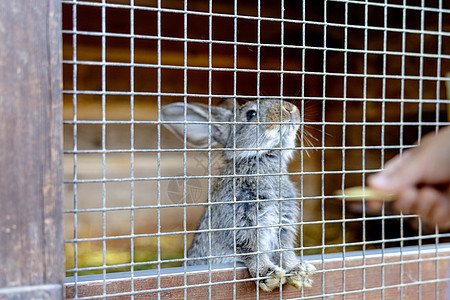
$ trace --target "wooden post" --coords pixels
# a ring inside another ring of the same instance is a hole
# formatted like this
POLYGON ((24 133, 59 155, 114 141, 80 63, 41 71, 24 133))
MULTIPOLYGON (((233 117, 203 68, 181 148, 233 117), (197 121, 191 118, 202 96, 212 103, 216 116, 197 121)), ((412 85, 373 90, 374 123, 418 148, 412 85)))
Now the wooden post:
POLYGON ((61 4, 59 0, 16 0, 0 2, 0 201, 0 299, 63 299, 64 257, 62 227, 62 106, 61 83, 61 4))

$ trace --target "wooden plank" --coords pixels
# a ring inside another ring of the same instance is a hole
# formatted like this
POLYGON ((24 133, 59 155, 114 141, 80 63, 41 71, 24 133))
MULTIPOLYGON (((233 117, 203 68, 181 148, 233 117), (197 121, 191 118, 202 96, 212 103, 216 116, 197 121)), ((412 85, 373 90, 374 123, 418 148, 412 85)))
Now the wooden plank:
MULTIPOLYGON (((404 299, 435 299, 437 287, 440 299, 445 299, 445 290, 450 257, 450 246, 437 252, 429 247, 421 251, 390 251, 383 256, 380 252, 366 251, 365 255, 349 255, 345 260, 326 255, 323 265, 321 260, 312 261, 319 270, 314 276, 313 288, 300 291, 288 285, 283 285, 281 298, 286 299, 305 297, 309 299, 321 299, 327 297, 334 299, 354 299, 400 299, 402 294, 404 299)), ((237 267, 235 274, 236 285, 232 283, 234 276, 233 268, 215 270, 211 271, 211 284, 209 284, 209 274, 207 267, 200 271, 189 268, 185 276, 182 268, 165 269, 163 274, 158 275, 142 276, 135 274, 133 282, 136 299, 185 299, 204 299, 208 298, 223 299, 280 299, 280 290, 267 293, 260 290, 258 296, 255 284, 251 279, 245 267, 237 267)), ((101 278, 91 277, 91 280, 83 281, 83 276, 79 277, 76 286, 74 282, 66 284, 66 295, 68 299, 76 297, 92 297, 104 295, 110 295, 109 299, 129 299, 131 292, 131 282, 128 274, 120 278, 108 279, 104 282, 101 278), (106 288, 104 293, 104 284, 106 288)))
MULTIPOLYGON (((0 54, 0 209, 2 216, 0 220, 0 293, 2 298, 29 298, 18 295, 14 288, 41 286, 43 291, 49 284, 58 287, 58 298, 62 298, 62 286, 64 278, 64 264, 62 224, 62 119, 61 74, 61 5, 59 0, 16 0, 18 1, 0 1, 0 40, 2 47, 0 54)), ((55 295, 53 286, 50 294, 55 295)))

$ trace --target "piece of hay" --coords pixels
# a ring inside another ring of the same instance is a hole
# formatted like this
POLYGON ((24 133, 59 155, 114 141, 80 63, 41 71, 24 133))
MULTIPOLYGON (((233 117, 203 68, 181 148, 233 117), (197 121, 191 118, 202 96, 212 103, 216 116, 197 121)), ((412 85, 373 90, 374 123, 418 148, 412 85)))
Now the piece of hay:
POLYGON ((377 190, 367 187, 358 186, 358 187, 347 188, 340 192, 335 193, 340 196, 344 199, 348 201, 356 201, 364 199, 367 200, 377 200, 392 201, 396 199, 396 197, 394 194, 390 194, 382 191, 377 190))

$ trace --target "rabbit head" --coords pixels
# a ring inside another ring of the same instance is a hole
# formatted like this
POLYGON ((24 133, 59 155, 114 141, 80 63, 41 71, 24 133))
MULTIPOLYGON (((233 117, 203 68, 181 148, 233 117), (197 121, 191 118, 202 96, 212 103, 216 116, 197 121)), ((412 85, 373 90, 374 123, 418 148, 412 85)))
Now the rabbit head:
POLYGON ((163 106, 161 118, 167 128, 183 140, 186 136, 186 143, 191 146, 199 148, 205 148, 221 144, 224 148, 237 149, 237 151, 224 151, 225 157, 230 159, 234 156, 239 159, 262 155, 270 151, 279 151, 283 147, 282 156, 285 160, 289 160, 293 154, 296 141, 296 133, 299 128, 300 112, 296 106, 283 100, 261 100, 249 101, 242 105, 238 105, 234 99, 228 99, 219 106, 212 106, 196 103, 174 103, 163 106))

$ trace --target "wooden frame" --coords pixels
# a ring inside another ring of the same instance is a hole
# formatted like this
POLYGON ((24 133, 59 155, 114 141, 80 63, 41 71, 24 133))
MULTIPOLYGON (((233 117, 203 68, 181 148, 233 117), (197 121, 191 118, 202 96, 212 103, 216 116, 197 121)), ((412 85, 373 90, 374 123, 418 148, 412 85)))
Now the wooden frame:
MULTIPOLYGON (((323 261, 319 255, 304 258, 314 263, 319 271, 314 277, 314 283, 312 288, 303 290, 303 293, 288 285, 283 286, 281 298, 295 298, 304 297, 310 299, 322 299, 328 297, 335 299, 358 299, 380 299, 400 299, 402 294, 403 299, 434 299, 437 295, 444 300, 450 259, 450 244, 441 244, 437 250, 435 245, 419 247, 414 246, 410 247, 385 249, 384 253, 379 250, 368 250, 364 252, 347 252, 345 258, 340 254, 325 254, 323 261)), ((105 294, 114 299, 128 299, 132 293, 135 299, 182 299, 186 297, 190 299, 206 299, 210 296, 217 299, 257 299, 257 293, 254 282, 250 277, 246 268, 242 266, 236 268, 236 295, 233 294, 233 284, 234 272, 232 266, 225 266, 214 268, 211 272, 211 283, 209 283, 209 268, 205 267, 188 267, 185 277, 184 268, 161 269, 159 278, 156 270, 134 272, 133 281, 129 272, 125 273, 107 274, 105 282, 102 275, 78 276, 76 286, 73 279, 68 277, 66 285, 66 297, 70 299, 76 297, 100 297, 105 294), (158 289, 158 282, 161 290, 158 297, 158 292, 145 292, 158 289)), ((281 299, 279 290, 268 293, 259 290, 259 299, 281 299)))
POLYGON ((62 224, 63 213, 62 206, 62 107, 61 70, 61 4, 59 0, 32 1, 28 0, 0 1, 0 39, 2 46, 0 53, 0 239, 0 299, 63 299, 64 259, 62 224))
MULTIPOLYGON (((129 297, 130 293, 136 293, 135 298, 204 298, 210 296, 223 299, 236 297, 240 299, 254 299, 257 294, 256 288, 245 267, 240 266, 235 270, 229 266, 210 270, 206 268, 188 268, 186 274, 183 268, 166 269, 159 275, 154 271, 134 272, 132 281, 129 273, 107 274, 105 282, 101 276, 79 276, 76 283, 68 281, 64 289, 64 257, 62 227, 62 139, 61 62, 61 4, 59 0, 33 1, 29 0, 0 1, 0 39, 3 48, 0 54, 0 209, 0 299, 29 299, 33 298, 54 299, 73 298, 76 292, 78 297, 102 297, 105 289, 107 295, 121 294, 121 298, 129 297), (145 292, 158 289, 162 291, 145 292)), ((324 293, 328 296, 355 298, 379 298, 396 299, 402 294, 404 298, 415 299, 420 298, 427 299, 440 295, 444 298, 450 255, 450 244, 419 248, 389 249, 384 252, 374 251, 352 254, 347 252, 345 258, 333 255, 306 258, 313 261, 319 270, 313 288, 300 292, 289 286, 283 287, 281 297, 295 297, 322 298, 324 293)), ((259 290, 260 299, 280 298, 279 290, 268 294, 259 290)))

